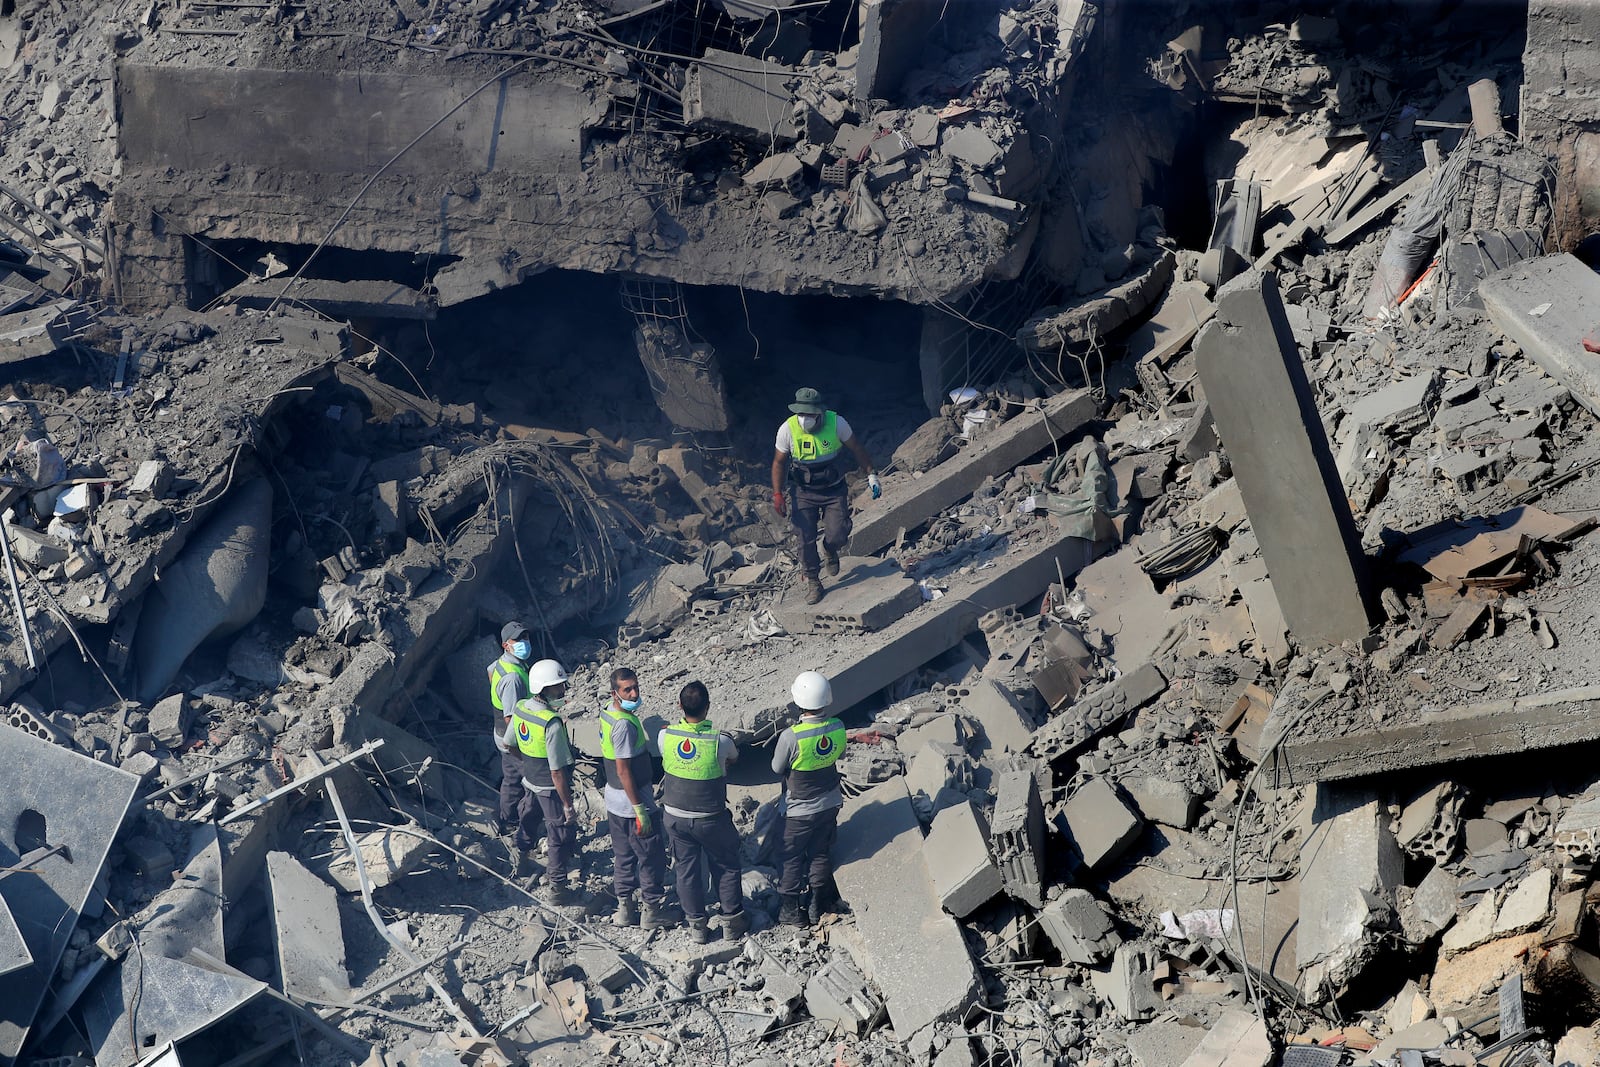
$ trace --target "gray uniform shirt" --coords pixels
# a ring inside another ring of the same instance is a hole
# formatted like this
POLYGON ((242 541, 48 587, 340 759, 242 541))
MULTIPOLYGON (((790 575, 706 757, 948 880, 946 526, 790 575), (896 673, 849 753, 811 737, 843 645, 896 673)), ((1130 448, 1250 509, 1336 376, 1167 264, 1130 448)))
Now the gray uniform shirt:
MULTIPOLYGON (((738 750, 736 744, 727 734, 718 732, 718 760, 725 776, 729 764, 738 760, 738 750)), ((679 818, 691 819, 710 818, 723 814, 723 812, 693 812, 663 804, 663 808, 667 813, 679 818)), ((659 747, 659 736, 657 742, 659 747)))
MULTIPOLYGON (((812 815, 835 808, 842 807, 843 799, 841 789, 837 788, 805 801, 795 801, 789 798, 786 790, 784 798, 785 815, 798 818, 812 815)), ((787 775, 794 757, 798 751, 798 740, 792 730, 785 729, 778 737, 771 764, 772 771, 780 775, 787 775)), ((812 717, 802 715, 801 724, 812 725, 826 721, 827 716, 812 717)))
MULTIPOLYGON (((614 752, 619 762, 649 751, 641 731, 636 730, 632 722, 623 719, 611 728, 611 737, 614 752)), ((604 790, 605 805, 608 814, 628 818, 634 817, 633 806, 623 789, 606 784, 604 790)), ((640 804, 648 809, 654 809, 656 805, 650 789, 645 783, 635 782, 635 787, 640 793, 640 804)))

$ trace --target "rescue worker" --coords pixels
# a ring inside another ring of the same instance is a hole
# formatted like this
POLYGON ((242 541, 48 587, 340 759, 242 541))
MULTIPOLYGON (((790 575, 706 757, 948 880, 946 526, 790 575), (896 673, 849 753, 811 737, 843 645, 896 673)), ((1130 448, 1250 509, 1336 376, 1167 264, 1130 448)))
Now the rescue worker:
POLYGON ((825 676, 813 670, 798 674, 791 687, 793 702, 802 712, 799 722, 779 736, 771 762, 772 770, 785 778, 780 884, 780 925, 799 925, 807 917, 812 924, 818 923, 835 894, 831 853, 836 837, 837 818, 843 802, 836 764, 848 743, 842 721, 825 713, 832 702, 831 684, 825 676), (805 903, 805 893, 809 883, 809 909, 805 903))
POLYGON ((867 475, 873 499, 881 496, 881 486, 870 459, 846 420, 824 406, 820 393, 814 388, 800 388, 790 406, 791 415, 778 429, 771 475, 774 508, 781 517, 787 513, 801 540, 801 564, 806 604, 817 604, 823 596, 821 573, 835 577, 839 572, 839 554, 847 544, 851 529, 843 450, 847 448, 867 475), (820 527, 825 563, 819 556, 816 543, 820 527), (790 487, 786 508, 785 483, 790 487))
POLYGON ((674 861, 676 889, 695 943, 709 942, 706 905, 707 874, 715 882, 724 920, 723 937, 735 941, 750 930, 750 921, 743 904, 740 840, 727 805, 726 766, 739 758, 735 743, 706 720, 711 702, 705 685, 697 680, 684 685, 678 698, 683 721, 659 731, 658 742, 664 773, 662 796, 666 827, 674 861))
POLYGON ((652 788, 654 776, 644 727, 636 714, 642 700, 636 672, 619 667, 610 674, 611 702, 600 713, 602 755, 605 774, 604 795, 614 859, 614 891, 618 901, 612 922, 619 926, 641 925, 641 916, 632 896, 637 888, 643 904, 642 926, 646 929, 664 928, 673 925, 665 904, 666 857, 661 814, 655 803, 652 788))
POLYGON ((532 654, 531 633, 525 625, 517 621, 509 621, 501 629, 502 655, 487 667, 491 702, 497 713, 494 741, 501 758, 501 777, 496 827, 502 837, 515 833, 513 845, 517 856, 532 850, 538 827, 534 803, 522 786, 523 769, 520 751, 508 738, 513 710, 520 701, 528 696, 528 664, 532 654))
MULTIPOLYGON (((533 694, 515 704, 507 739, 514 740, 520 751, 523 765, 523 786, 529 790, 541 813, 546 827, 546 863, 547 901, 554 907, 578 903, 580 899, 567 881, 568 864, 573 854, 576 828, 571 789, 571 768, 575 762, 564 722, 557 714, 566 703, 567 673, 556 660, 547 659, 535 662, 528 668, 528 686, 533 694)), ((526 877, 532 861, 531 856, 519 855, 519 877, 526 877)))

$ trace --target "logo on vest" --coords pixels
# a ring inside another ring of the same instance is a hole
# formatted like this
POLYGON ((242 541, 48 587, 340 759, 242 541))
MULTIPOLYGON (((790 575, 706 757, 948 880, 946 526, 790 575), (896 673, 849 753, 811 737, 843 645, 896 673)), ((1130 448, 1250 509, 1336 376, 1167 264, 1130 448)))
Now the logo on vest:
POLYGON ((525 722, 518 719, 517 726, 517 734, 520 740, 527 741, 531 739, 531 727, 525 722))
POLYGON ((830 754, 834 749, 834 742, 831 736, 827 735, 823 735, 817 741, 815 745, 815 751, 818 756, 824 757, 830 754))
POLYGON ((695 758, 696 752, 696 747, 694 742, 690 739, 684 738, 676 745, 676 750, 679 757, 685 760, 691 760, 695 758))

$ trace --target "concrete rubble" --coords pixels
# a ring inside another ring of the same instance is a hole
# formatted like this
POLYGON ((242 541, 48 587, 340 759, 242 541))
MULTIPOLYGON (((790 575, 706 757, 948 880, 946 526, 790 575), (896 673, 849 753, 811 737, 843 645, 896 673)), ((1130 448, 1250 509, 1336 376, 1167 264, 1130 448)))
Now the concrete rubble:
POLYGON ((0 3, 0 367, 0 993, 0 1065, 413 1067, 662 1062, 1124 1067, 1591 1064, 1600 1045, 1600 799, 1596 501, 1600 477, 1600 116, 1593 5, 1078 3, 423 0, 95 5, 0 3), (744 753, 729 782, 751 932, 739 941, 614 926, 597 717, 620 666, 638 672, 651 734, 695 677, 744 753), (483 674, 510 618, 569 670, 581 907, 554 909, 509 874, 483 674), (816 924, 778 926, 777 784, 765 747, 795 719, 789 680, 821 670, 847 728, 833 910, 816 924), (819 387, 870 455, 882 495, 851 473, 849 542, 820 602, 805 604, 794 531, 770 499, 771 435, 799 386, 819 387))

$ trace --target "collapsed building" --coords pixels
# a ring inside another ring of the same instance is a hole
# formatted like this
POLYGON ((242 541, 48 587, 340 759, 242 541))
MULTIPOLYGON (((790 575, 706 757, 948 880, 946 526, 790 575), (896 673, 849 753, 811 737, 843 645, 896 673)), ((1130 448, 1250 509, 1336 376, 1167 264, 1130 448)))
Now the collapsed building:
POLYGON ((28 0, 0 11, 8 118, 0 148, 6 612, 0 614, 0 741, 8 756, 0 836, 0 1062, 116 1066, 215 1063, 501 1064, 614 1062, 1209 1065, 1596 1062, 1600 954, 1591 903, 1598 787, 1582 756, 1598 736, 1590 614, 1600 281, 1592 268, 1594 12, 1562 3, 1273 6, 1040 3, 412 0, 69 6, 28 0), (776 783, 756 769, 734 780, 754 932, 742 943, 609 927, 607 842, 583 835, 584 908, 549 908, 512 879, 495 827, 483 673, 512 617, 572 671, 585 820, 597 816, 598 713, 613 666, 637 669, 657 727, 684 681, 706 680, 717 725, 757 748, 792 720, 788 680, 822 670, 850 727, 836 877, 849 911, 810 928, 776 927, 776 783), (766 501, 770 431, 797 385, 821 386, 883 463, 883 498, 859 497, 843 572, 817 605, 800 597, 792 532, 766 501))

